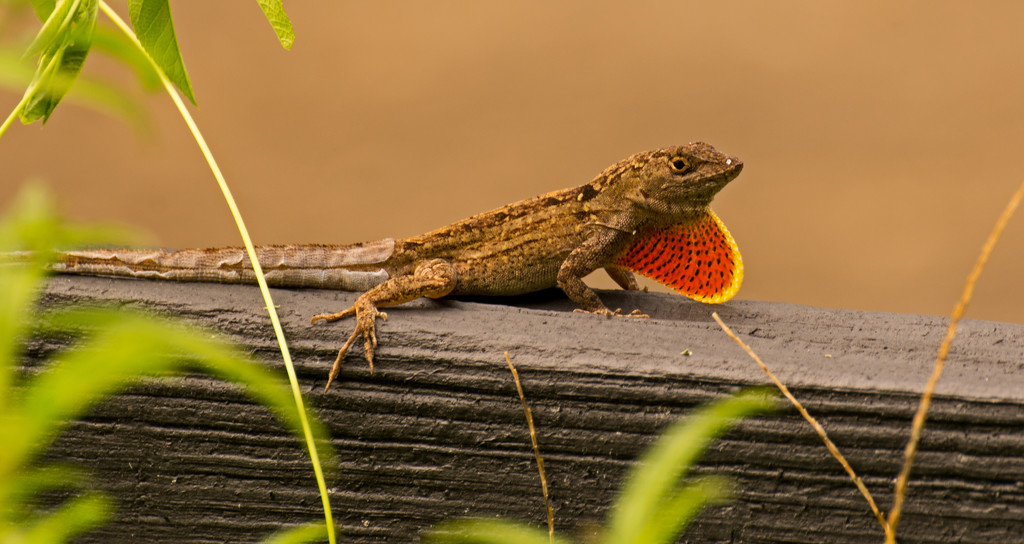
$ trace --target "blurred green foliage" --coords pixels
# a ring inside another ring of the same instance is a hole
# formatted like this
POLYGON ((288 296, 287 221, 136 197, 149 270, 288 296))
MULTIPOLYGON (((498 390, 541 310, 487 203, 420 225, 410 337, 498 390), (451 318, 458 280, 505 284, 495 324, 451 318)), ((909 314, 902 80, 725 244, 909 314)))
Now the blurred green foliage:
MULTIPOLYGON (((159 67, 173 84, 195 105, 195 95, 177 41, 169 0, 128 0, 129 16, 136 38, 97 24, 99 11, 113 13, 103 0, 0 0, 0 35, 8 36, 10 43, 0 43, 0 87, 24 93, 23 99, 12 113, 25 124, 48 120, 59 103, 74 89, 74 96, 79 103, 122 117, 133 124, 145 126, 145 110, 125 89, 106 81, 91 78, 79 81, 84 62, 94 48, 132 69, 144 89, 159 88, 160 77, 155 67, 159 67), (27 45, 12 31, 4 31, 14 18, 13 14, 24 11, 27 5, 31 6, 42 25, 27 45), (34 71, 22 60, 36 58, 34 71)), ((295 39, 292 26, 280 0, 256 0, 283 47, 290 48, 295 39)), ((1 136, 9 123, 5 123, 0 130, 1 136)))
MULTIPOLYGON (((729 493, 729 483, 725 478, 712 476, 683 480, 713 440, 726 431, 742 418, 771 410, 775 405, 775 398, 763 390, 749 390, 715 402, 670 426, 642 456, 632 468, 608 515, 607 521, 594 542, 602 544, 669 544, 676 541, 696 515, 707 505, 724 501, 729 493)), ((441 544, 570 544, 569 540, 556 536, 553 541, 547 531, 516 522, 500 520, 467 519, 442 523, 424 538, 426 543, 441 544)))
MULTIPOLYGON (((268 369, 248 359, 237 350, 184 324, 131 311, 100 308, 61 309, 38 317, 35 303, 45 280, 45 268, 54 248, 112 241, 112 229, 71 227, 59 219, 44 191, 32 186, 23 191, 0 222, 0 325, 0 445, 0 532, 0 543, 60 543, 106 520, 112 507, 112 500, 91 488, 88 475, 76 467, 38 463, 41 455, 66 426, 108 395, 115 394, 144 376, 165 376, 184 369, 198 369, 243 386, 248 394, 270 409, 300 440, 304 433, 288 385, 268 369), (76 337, 76 344, 52 357, 42 371, 23 378, 17 370, 23 344, 29 336, 51 334, 76 337), (39 494, 58 489, 69 489, 77 493, 58 507, 44 511, 37 508, 39 494)), ((319 422, 309 414, 319 450, 333 467, 333 451, 319 422)), ((300 527, 295 536, 317 534, 315 528, 300 527)), ((301 542, 277 535, 280 542, 301 542)))

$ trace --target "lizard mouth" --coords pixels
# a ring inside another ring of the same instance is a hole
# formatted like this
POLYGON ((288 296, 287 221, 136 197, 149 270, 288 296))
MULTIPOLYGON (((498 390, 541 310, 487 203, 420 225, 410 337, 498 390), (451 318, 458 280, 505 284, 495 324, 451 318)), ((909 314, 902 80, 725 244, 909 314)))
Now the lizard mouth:
POLYGON ((706 177, 703 181, 701 191, 707 191, 712 196, 723 188, 740 174, 743 168, 743 163, 739 159, 733 158, 727 158, 720 172, 714 175, 706 177))
POLYGON ((725 162, 725 167, 722 173, 727 183, 739 175, 743 168, 743 162, 734 157, 730 157, 725 162))
POLYGON ((743 168, 743 163, 736 158, 728 158, 718 171, 709 175, 705 174, 702 178, 695 183, 691 181, 690 184, 679 185, 675 188, 682 191, 684 199, 692 203, 696 202, 704 206, 710 204, 713 199, 725 186, 739 175, 743 168))

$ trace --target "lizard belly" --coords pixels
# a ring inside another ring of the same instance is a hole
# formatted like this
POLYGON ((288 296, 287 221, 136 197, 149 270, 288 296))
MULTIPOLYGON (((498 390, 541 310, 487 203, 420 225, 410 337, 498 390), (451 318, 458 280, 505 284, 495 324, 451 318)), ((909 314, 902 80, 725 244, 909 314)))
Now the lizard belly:
POLYGON ((532 292, 554 287, 557 283, 557 267, 547 267, 545 268, 523 269, 506 269, 498 271, 485 278, 477 274, 460 275, 457 281, 457 287, 451 294, 460 295, 513 296, 532 292))
POLYGON ((539 253, 524 251, 517 248, 511 248, 492 254, 483 254, 468 258, 464 257, 453 261, 457 276, 457 284, 453 294, 500 296, 517 295, 547 289, 557 285, 557 274, 560 266, 570 251, 559 248, 549 248, 554 251, 539 253))

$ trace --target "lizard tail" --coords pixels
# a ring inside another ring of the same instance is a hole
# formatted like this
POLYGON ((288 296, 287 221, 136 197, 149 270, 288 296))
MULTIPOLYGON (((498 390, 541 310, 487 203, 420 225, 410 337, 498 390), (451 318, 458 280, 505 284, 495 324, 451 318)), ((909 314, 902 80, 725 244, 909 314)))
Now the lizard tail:
MULTIPOLYGON (((231 247, 214 249, 189 249, 173 251, 158 249, 98 249, 61 252, 49 268, 56 273, 169 280, 174 281, 243 284, 256 284, 256 277, 244 248, 231 247)), ((381 265, 394 253, 395 242, 392 238, 379 241, 349 245, 290 245, 256 246, 256 252, 268 285, 278 287, 323 288, 353 291, 365 291, 388 279, 389 275, 381 265)))

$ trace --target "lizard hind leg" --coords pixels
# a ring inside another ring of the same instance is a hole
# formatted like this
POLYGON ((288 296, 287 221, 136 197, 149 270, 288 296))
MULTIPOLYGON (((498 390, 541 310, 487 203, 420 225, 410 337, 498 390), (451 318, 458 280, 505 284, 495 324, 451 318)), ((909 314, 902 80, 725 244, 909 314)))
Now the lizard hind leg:
POLYGON ((377 317, 387 321, 387 314, 379 311, 374 303, 366 298, 366 293, 356 301, 352 307, 345 311, 334 314, 315 316, 313 322, 320 318, 330 322, 355 314, 357 319, 357 324, 349 338, 339 351, 330 371, 325 391, 329 390, 330 386, 340 373, 344 356, 355 341, 362 335, 364 340, 364 348, 370 371, 372 375, 374 369, 373 358, 377 342, 375 327, 377 317))
POLYGON ((362 335, 364 342, 365 355, 372 373, 374 355, 377 344, 375 325, 377 317, 387 320, 387 315, 377 308, 396 305, 421 297, 439 298, 449 294, 456 286, 456 276, 454 268, 449 262, 442 259, 431 259, 418 265, 412 274, 396 276, 378 285, 360 296, 350 308, 338 313, 317 315, 312 319, 313 323, 321 319, 329 322, 355 315, 357 321, 355 329, 341 349, 332 367, 325 392, 340 372, 343 358, 353 343, 362 335))

